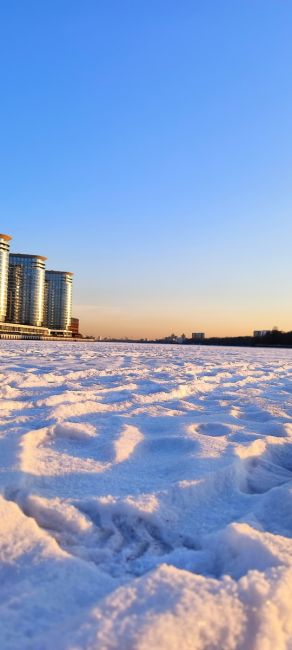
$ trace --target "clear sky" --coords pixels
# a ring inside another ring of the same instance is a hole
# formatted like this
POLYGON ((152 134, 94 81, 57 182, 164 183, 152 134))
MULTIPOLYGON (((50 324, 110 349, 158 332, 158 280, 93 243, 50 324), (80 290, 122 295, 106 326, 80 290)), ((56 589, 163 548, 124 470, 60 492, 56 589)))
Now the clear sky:
POLYGON ((13 236, 12 251, 48 255, 48 268, 74 271, 74 315, 80 317, 82 332, 104 335, 155 336, 172 333, 238 334, 275 326, 292 330, 292 3, 288 0, 25 0, 3 0, 0 9, 0 81, 1 85, 0 200, 1 216, 0 231, 13 236))

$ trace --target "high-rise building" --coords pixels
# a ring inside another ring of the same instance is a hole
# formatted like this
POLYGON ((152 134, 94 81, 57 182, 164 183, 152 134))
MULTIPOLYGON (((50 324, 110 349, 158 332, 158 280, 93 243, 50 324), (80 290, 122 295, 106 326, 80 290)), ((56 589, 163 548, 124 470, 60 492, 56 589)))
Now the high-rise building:
POLYGON ((69 330, 71 324, 72 310, 72 279, 73 273, 67 272, 49 270, 45 272, 45 314, 44 321, 46 326, 52 330, 69 330))
POLYGON ((4 234, 0 234, 0 320, 1 322, 5 321, 7 309, 7 295, 8 279, 9 257, 9 244, 11 237, 4 234))
POLYGON ((44 306, 45 264, 46 257, 37 255, 15 254, 10 254, 9 259, 8 290, 7 321, 15 323, 36 326, 42 326, 43 322, 44 306))

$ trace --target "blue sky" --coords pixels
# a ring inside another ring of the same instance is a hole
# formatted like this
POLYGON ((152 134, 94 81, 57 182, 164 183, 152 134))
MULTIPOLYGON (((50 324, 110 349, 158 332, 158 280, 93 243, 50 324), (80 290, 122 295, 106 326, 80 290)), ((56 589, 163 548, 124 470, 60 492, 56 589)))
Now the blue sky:
POLYGON ((80 316, 83 332, 105 335, 150 336, 203 330, 210 334, 237 334, 274 326, 292 330, 291 272, 292 206, 291 184, 292 158, 292 4, 286 0, 103 0, 45 0, 10 0, 0 4, 0 72, 1 94, 0 191, 1 231, 13 235, 12 250, 48 255, 48 268, 74 271, 74 315, 80 316))

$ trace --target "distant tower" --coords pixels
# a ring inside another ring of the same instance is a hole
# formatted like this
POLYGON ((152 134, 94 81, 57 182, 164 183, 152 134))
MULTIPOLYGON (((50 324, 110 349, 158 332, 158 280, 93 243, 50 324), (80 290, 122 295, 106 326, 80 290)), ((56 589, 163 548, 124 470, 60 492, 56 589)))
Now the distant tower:
POLYGON ((48 270, 45 274, 45 312, 44 323, 49 329, 58 330, 69 330, 71 325, 72 311, 72 279, 73 273, 67 272, 48 270))
POLYGON ((205 338, 205 333, 201 332, 194 332, 196 333, 192 333, 192 340, 204 340, 205 338))
POLYGON ((11 237, 4 234, 0 234, 0 322, 5 321, 7 309, 7 295, 8 279, 9 257, 9 244, 11 237))
POLYGON ((37 255, 15 254, 10 254, 9 261, 8 294, 7 321, 14 322, 34 326, 40 326, 43 324, 44 302, 45 264, 46 257, 37 255))

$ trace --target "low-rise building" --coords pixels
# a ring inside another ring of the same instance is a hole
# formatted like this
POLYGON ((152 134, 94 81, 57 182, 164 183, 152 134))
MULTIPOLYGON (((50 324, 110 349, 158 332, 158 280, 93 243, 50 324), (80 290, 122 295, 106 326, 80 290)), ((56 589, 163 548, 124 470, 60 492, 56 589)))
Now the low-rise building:
POLYGON ((27 339, 38 340, 61 339, 72 339, 72 333, 67 330, 52 330, 44 326, 35 326, 20 324, 21 323, 0 322, 0 339, 27 339))
POLYGON ((74 317, 72 317, 71 320, 71 325, 70 323, 69 329, 72 333, 72 336, 75 337, 80 337, 79 328, 79 319, 74 317))
POLYGON ((50 337, 50 331, 45 327, 41 327, 19 324, 21 323, 0 322, 0 339, 29 339, 40 340, 45 339, 50 337))

